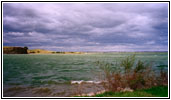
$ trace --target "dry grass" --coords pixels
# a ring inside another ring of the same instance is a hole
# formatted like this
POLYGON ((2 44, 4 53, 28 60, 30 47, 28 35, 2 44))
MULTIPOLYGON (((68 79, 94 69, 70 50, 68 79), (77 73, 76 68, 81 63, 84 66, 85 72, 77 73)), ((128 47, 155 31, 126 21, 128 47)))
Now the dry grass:
POLYGON ((103 63, 97 62, 97 65, 103 70, 105 78, 106 83, 103 84, 104 88, 109 91, 119 91, 123 90, 123 89, 128 87, 134 90, 139 89, 145 88, 149 88, 153 86, 162 85, 167 85, 168 80, 167 77, 167 73, 162 70, 160 70, 160 75, 155 74, 155 72, 151 69, 152 64, 147 64, 139 60, 136 64, 135 59, 135 55, 133 55, 127 57, 121 61, 120 65, 116 65, 115 67, 111 66, 113 64, 106 63, 106 65, 103 61, 103 63), (119 69, 119 68, 123 68, 124 69, 119 69))

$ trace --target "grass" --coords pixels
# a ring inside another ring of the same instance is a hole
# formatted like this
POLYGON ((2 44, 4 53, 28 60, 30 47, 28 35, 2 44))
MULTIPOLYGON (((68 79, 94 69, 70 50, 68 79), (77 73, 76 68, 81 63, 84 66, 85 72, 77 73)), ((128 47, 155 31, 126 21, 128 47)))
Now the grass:
POLYGON ((102 94, 98 94, 94 96, 97 97, 168 97, 168 86, 155 86, 157 87, 148 88, 150 89, 145 89, 137 90, 133 92, 106 92, 102 94))

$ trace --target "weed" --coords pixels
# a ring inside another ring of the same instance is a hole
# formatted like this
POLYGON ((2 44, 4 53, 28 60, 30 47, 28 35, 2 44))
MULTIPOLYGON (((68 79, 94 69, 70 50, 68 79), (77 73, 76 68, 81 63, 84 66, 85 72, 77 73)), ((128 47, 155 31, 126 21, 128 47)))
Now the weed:
POLYGON ((138 89, 150 87, 158 85, 163 85, 167 84, 167 73, 163 71, 163 67, 162 69, 161 67, 160 74, 157 78, 157 76, 152 69, 152 64, 150 63, 145 63, 139 60, 138 61, 136 64, 135 59, 135 55, 133 55, 127 57, 121 61, 120 66, 117 63, 115 66, 111 66, 113 65, 109 63, 103 63, 105 62, 100 63, 98 60, 97 64, 104 73, 106 83, 103 83, 103 85, 106 90, 113 91, 120 91, 125 88, 128 87, 135 90, 138 89), (123 70, 120 69, 122 66, 123 70), (134 66, 135 64, 135 68, 134 66))

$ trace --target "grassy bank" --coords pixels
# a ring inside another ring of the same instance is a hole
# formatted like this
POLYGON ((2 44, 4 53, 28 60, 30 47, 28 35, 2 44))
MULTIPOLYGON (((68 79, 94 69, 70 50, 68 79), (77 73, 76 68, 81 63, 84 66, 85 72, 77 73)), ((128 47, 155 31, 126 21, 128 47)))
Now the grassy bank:
POLYGON ((136 90, 132 92, 106 92, 102 94, 98 94, 94 96, 97 97, 168 97, 168 86, 158 86, 154 87, 147 89, 136 90))

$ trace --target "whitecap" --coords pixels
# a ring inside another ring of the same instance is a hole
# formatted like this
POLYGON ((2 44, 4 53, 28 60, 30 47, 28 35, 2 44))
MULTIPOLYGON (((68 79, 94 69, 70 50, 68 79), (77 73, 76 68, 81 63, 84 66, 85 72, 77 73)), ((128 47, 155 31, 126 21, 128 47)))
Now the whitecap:
POLYGON ((86 81, 80 80, 82 81, 71 81, 71 84, 77 84, 86 83, 99 84, 103 82, 104 81, 86 81))

